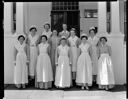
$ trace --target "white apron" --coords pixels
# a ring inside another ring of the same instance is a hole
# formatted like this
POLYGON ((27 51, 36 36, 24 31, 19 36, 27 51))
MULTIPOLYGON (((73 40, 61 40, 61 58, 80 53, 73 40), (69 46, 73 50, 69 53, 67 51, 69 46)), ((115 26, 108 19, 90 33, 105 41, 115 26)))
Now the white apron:
POLYGON ((71 68, 69 64, 69 60, 68 53, 69 47, 67 46, 62 47, 62 45, 60 45, 59 47, 58 45, 59 53, 58 62, 58 66, 56 68, 55 85, 61 87, 70 87, 71 85, 71 68))
POLYGON ((88 44, 84 44, 86 45, 81 44, 79 47, 81 50, 81 54, 78 58, 77 65, 76 80, 76 83, 78 84, 82 84, 85 83, 83 84, 87 83, 90 87, 92 84, 92 66, 91 59, 88 52, 88 49, 90 45, 88 44))
POLYGON ((37 74, 37 82, 46 82, 53 81, 53 73, 52 69, 51 62, 50 58, 47 52, 47 47, 48 49, 49 44, 45 43, 47 44, 40 43, 42 44, 39 44, 39 53, 40 53, 37 60, 37 70, 36 68, 37 74))
POLYGON ((72 52, 71 56, 72 68, 72 72, 76 72, 77 62, 77 56, 78 58, 77 51, 77 47, 76 42, 78 38, 77 36, 73 37, 75 38, 69 37, 69 41, 71 49, 71 54, 72 52))
POLYGON ((98 39, 95 35, 93 39, 90 37, 89 36, 88 41, 91 45, 92 51, 91 55, 92 63, 92 69, 93 75, 97 75, 98 62, 97 51, 97 47, 96 46, 98 42, 98 39))
POLYGON ((15 46, 15 48, 16 48, 18 52, 16 58, 16 66, 14 68, 14 83, 17 84, 24 84, 28 83, 28 68, 26 64, 27 60, 27 57, 24 49, 25 45, 26 44, 22 44, 22 45, 19 43, 18 42, 15 46))
POLYGON ((98 62, 98 73, 97 80, 97 84, 104 85, 115 84, 114 75, 113 71, 113 67, 112 62, 110 56, 106 53, 102 54, 101 55, 98 62))
POLYGON ((33 38, 30 34, 28 37, 30 41, 30 58, 29 71, 29 75, 31 76, 35 76, 36 69, 37 59, 37 48, 36 43, 38 39, 38 37, 36 34, 33 38))

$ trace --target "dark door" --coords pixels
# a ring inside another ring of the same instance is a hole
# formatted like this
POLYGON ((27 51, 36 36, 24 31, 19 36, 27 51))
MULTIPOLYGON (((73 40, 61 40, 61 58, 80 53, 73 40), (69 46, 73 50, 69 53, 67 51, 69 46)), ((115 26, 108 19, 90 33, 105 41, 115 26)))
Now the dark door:
POLYGON ((64 21, 65 17, 64 19, 64 13, 60 11, 58 12, 59 11, 55 12, 57 11, 52 11, 51 14, 51 30, 52 30, 56 29, 58 33, 61 31, 62 31, 62 25, 64 21))
POLYGON ((68 11, 67 14, 67 25, 69 29, 74 28, 75 28, 77 33, 76 34, 79 38, 80 34, 80 22, 79 11, 68 11))
POLYGON ((63 23, 67 24, 68 30, 72 29, 70 28, 75 28, 77 30, 77 34, 76 34, 79 38, 80 34, 80 22, 79 11, 51 11, 51 30, 52 30, 56 29, 58 32, 58 33, 62 31, 62 25, 63 23))

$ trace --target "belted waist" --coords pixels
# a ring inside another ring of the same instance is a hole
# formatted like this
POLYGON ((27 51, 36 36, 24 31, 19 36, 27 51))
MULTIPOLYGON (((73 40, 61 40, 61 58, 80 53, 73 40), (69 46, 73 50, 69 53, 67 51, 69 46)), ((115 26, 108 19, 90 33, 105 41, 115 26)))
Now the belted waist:
POLYGON ((29 46, 31 47, 36 47, 36 45, 34 44, 32 45, 29 46))
POLYGON ((64 57, 68 57, 68 55, 59 55, 60 58, 61 56, 64 57))
POLYGON ((45 53, 41 53, 38 55, 45 55, 49 53, 47 53, 43 52, 45 53))
POLYGON ((76 47, 76 45, 71 45, 71 47, 76 47))
POLYGON ((84 53, 89 53, 87 52, 81 52, 84 53))

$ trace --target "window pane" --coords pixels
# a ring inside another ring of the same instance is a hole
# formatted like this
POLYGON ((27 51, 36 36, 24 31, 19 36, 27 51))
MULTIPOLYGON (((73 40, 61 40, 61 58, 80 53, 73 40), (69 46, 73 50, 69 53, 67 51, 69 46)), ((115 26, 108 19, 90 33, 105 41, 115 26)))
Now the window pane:
POLYGON ((63 2, 60 2, 60 6, 63 6, 63 2))
POLYGON ((78 6, 76 6, 75 9, 78 10, 78 6))
POLYGON ((17 31, 16 30, 16 2, 13 2, 13 32, 17 31))
POLYGON ((78 10, 79 8, 78 9, 79 3, 77 2, 53 2, 52 5, 52 10, 78 10))
POLYGON ((56 2, 52 2, 52 6, 55 6, 56 4, 56 2))
POLYGON ((110 22, 111 18, 111 13, 110 2, 107 2, 107 7, 106 5, 107 9, 106 7, 107 13, 107 32, 110 33, 111 31, 111 20, 110 22))
POLYGON ((64 6, 67 6, 67 2, 64 2, 64 6))

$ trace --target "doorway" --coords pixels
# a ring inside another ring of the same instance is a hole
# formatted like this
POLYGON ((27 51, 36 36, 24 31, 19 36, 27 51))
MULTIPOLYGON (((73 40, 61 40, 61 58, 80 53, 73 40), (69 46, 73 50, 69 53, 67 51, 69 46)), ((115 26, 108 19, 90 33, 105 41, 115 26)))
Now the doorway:
MULTIPOLYGON (((71 28, 75 28, 77 32, 76 34, 79 38, 80 34, 80 13, 78 5, 78 2, 74 3, 70 2, 67 2, 67 5, 64 4, 66 4, 64 1, 63 5, 59 6, 58 7, 59 3, 57 1, 58 5, 56 6, 53 4, 55 3, 54 1, 52 5, 51 18, 51 30, 52 30, 56 29, 58 33, 62 31, 62 25, 63 23, 67 24, 67 28, 68 32, 71 28), (57 10, 56 8, 57 6, 57 10), (68 5, 69 4, 71 5, 68 5)), ((61 2, 60 4, 62 4, 61 2)))

